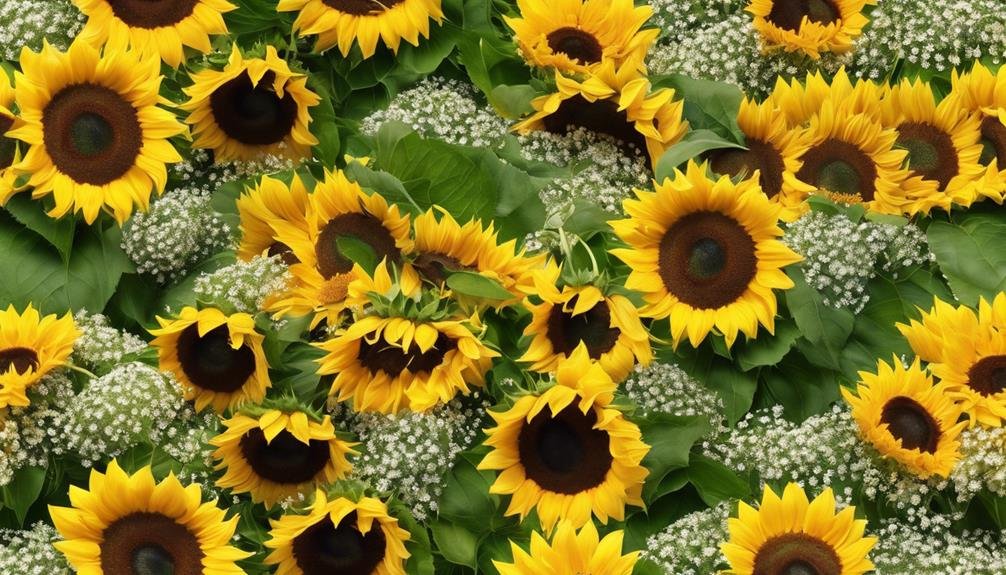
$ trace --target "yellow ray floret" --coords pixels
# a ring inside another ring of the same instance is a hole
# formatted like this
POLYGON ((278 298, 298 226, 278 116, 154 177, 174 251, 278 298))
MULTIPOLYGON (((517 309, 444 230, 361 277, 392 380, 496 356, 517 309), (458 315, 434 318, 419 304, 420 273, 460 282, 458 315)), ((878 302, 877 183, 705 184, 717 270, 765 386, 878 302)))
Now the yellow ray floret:
POLYGON ((501 575, 532 575, 536 574, 563 575, 578 575, 586 573, 593 575, 631 575, 639 555, 638 550, 622 555, 624 531, 618 530, 609 533, 601 539, 593 522, 589 522, 577 532, 569 522, 560 522, 550 543, 537 532, 532 533, 529 553, 511 540, 513 562, 492 561, 501 575))
POLYGON ((761 35, 768 48, 778 47, 788 52, 802 52, 814 59, 819 59, 822 52, 844 53, 852 49, 855 41, 869 20, 863 13, 864 6, 874 4, 876 0, 751 0, 746 10, 753 15, 753 26, 761 35))
POLYGON ((43 316, 30 304, 19 314, 12 304, 0 312, 0 408, 11 406, 28 406, 30 401, 25 392, 50 371, 66 364, 73 349, 73 344, 80 334, 70 313, 58 318, 55 314, 43 316))

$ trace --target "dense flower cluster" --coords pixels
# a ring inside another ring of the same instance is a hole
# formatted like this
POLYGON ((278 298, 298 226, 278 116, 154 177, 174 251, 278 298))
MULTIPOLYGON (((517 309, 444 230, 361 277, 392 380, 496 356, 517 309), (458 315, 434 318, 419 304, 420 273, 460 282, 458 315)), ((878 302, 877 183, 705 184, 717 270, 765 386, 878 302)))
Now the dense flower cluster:
POLYGON ((701 384, 674 364, 655 362, 647 366, 637 365, 622 384, 626 394, 638 408, 644 412, 656 412, 684 416, 705 416, 714 425, 723 420, 724 407, 721 397, 701 384))
POLYGON ((74 317, 74 321, 82 333, 74 344, 73 358, 75 363, 100 375, 107 373, 117 365, 137 356, 147 349, 146 342, 134 334, 114 328, 108 317, 101 314, 90 314, 85 310, 80 310, 74 317))
POLYGON ((64 50, 82 29, 85 18, 70 0, 9 0, 0 5, 0 60, 17 61, 23 47, 29 47, 36 50, 46 41, 64 50))
POLYGON ((57 421, 73 403, 74 398, 73 383, 63 372, 55 372, 48 375, 38 382, 33 389, 33 400, 30 406, 12 408, 0 424, 0 451, 3 455, 0 459, 0 486, 5 486, 10 484, 18 471, 26 467, 45 465, 51 452, 55 451, 64 439, 61 428, 57 425, 57 421))
POLYGON ((877 575, 898 575, 910 573, 927 574, 983 575, 1002 572, 1006 567, 1006 557, 998 534, 985 531, 968 530, 958 533, 954 531, 950 518, 936 515, 928 515, 923 527, 889 520, 875 530, 879 542, 871 557, 877 567, 877 575))
POLYGON ((647 539, 644 555, 659 565, 665 573, 673 573, 677 575, 704 575, 717 572, 725 562, 719 548, 720 543, 727 537, 727 520, 731 512, 729 503, 723 502, 711 508, 691 513, 672 523, 663 530, 647 539))
POLYGON ((239 261, 209 273, 201 274, 196 280, 193 289, 199 300, 217 308, 246 313, 255 313, 263 308, 264 302, 269 296, 282 290, 290 280, 288 266, 278 257, 263 257, 259 256, 247 261, 239 261))
POLYGON ((72 573, 65 557, 52 546, 53 542, 60 539, 59 535, 53 527, 43 522, 39 522, 24 530, 8 530, 0 531, 0 573, 18 573, 24 575, 68 575, 72 573))

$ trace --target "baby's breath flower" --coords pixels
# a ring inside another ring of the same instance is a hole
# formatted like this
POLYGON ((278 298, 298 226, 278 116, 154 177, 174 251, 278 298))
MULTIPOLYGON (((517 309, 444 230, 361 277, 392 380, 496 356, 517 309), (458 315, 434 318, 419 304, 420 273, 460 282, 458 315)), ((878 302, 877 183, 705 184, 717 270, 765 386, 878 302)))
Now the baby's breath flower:
POLYGON ((727 522, 731 509, 729 502, 723 502, 714 507, 687 515, 667 526, 664 530, 649 537, 643 552, 644 557, 660 565, 665 573, 679 575, 707 575, 727 566, 718 546, 728 538, 727 522))
POLYGON ((106 316, 99 314, 88 314, 86 310, 80 310, 74 317, 75 324, 81 331, 81 336, 75 341, 72 359, 75 364, 85 367, 100 375, 106 373, 126 358, 140 354, 148 347, 142 339, 131 333, 119 330, 112 326, 106 316))
POLYGON ((978 426, 965 430, 961 435, 961 458, 949 476, 954 485, 959 499, 972 497, 984 488, 1001 497, 1006 497, 1006 427, 988 428, 978 426))
POLYGON ((25 467, 46 465, 49 453, 57 445, 61 443, 62 438, 55 422, 61 412, 66 410, 73 400, 73 384, 63 371, 54 371, 45 376, 28 391, 31 403, 28 407, 11 407, 0 423, 0 486, 8 485, 12 480, 16 472, 25 467))
POLYGON ((636 365, 633 371, 623 383, 626 394, 643 412, 658 412, 684 416, 705 415, 714 426, 724 420, 724 405, 719 395, 705 387, 674 364, 654 362, 647 366, 636 365))
POLYGON ((265 257, 258 256, 246 262, 239 261, 210 273, 203 273, 195 281, 194 291, 199 301, 207 305, 225 310, 255 314, 260 310, 265 299, 270 295, 284 288, 290 278, 288 267, 279 256, 265 257))
POLYGON ((4 0, 0 5, 0 59, 14 62, 18 61, 22 47, 28 47, 37 52, 41 49, 44 39, 60 50, 65 50, 81 30, 86 19, 70 0, 4 0))
POLYGON ((924 520, 909 524, 895 520, 887 520, 871 532, 879 540, 869 556, 876 566, 876 575, 992 575, 1006 572, 1006 555, 999 534, 985 531, 964 531, 958 534, 952 531, 953 518, 926 513, 924 520))
POLYGON ((198 149, 192 151, 184 161, 173 165, 169 168, 172 181, 180 181, 184 188, 206 195, 214 193, 221 185, 240 180, 253 179, 263 174, 269 174, 295 168, 297 163, 285 157, 268 155, 253 160, 228 162, 216 165, 207 150, 198 149))
POLYGON ((26 575, 70 575, 71 570, 63 555, 53 547, 52 543, 61 539, 54 527, 40 521, 28 529, 22 530, 0 530, 0 573, 26 575))

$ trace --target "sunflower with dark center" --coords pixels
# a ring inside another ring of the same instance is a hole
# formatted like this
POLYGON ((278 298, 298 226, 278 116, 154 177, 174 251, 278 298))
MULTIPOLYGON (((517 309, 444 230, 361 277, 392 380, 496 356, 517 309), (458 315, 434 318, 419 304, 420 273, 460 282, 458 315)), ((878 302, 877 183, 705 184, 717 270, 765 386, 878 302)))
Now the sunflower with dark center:
POLYGON ((530 553, 514 542, 510 542, 513 560, 509 562, 492 560, 500 575, 521 575, 534 574, 569 575, 585 574, 596 575, 631 575, 640 553, 635 551, 622 555, 624 531, 620 530, 612 531, 601 538, 593 522, 589 522, 577 532, 569 522, 560 522, 549 543, 538 531, 531 534, 530 553))
POLYGON ((192 75, 193 85, 183 90, 190 99, 179 107, 189 112, 186 122, 191 125, 195 139, 192 147, 212 150, 215 161, 253 160, 268 156, 279 156, 297 160, 310 157, 311 147, 319 142, 310 131, 309 125, 312 120, 309 109, 320 102, 319 96, 307 88, 307 76, 291 70, 287 62, 279 58, 275 47, 267 45, 265 58, 245 59, 235 43, 224 70, 207 69, 192 75))
POLYGON ((78 38, 65 54, 46 44, 39 54, 25 49, 21 55, 21 72, 17 76, 16 98, 19 111, 19 123, 7 136, 24 142, 24 157, 12 166, 18 175, 29 175, 27 185, 33 188, 33 199, 52 195, 56 206, 47 213, 55 219, 76 211, 82 212, 87 223, 93 223, 103 209, 111 213, 120 225, 131 215, 134 206, 147 209, 152 189, 162 192, 167 180, 166 164, 182 160, 168 138, 185 132, 185 127, 167 110, 159 108, 160 62, 156 55, 106 48, 101 52, 78 38))
POLYGON ((767 485, 758 510, 742 501, 738 503, 738 517, 728 519, 729 540, 720 546, 732 569, 724 572, 733 575, 861 575, 875 568, 867 556, 876 543, 876 537, 863 537, 867 521, 855 519, 855 507, 848 506, 836 513, 836 501, 831 488, 827 488, 811 502, 799 484, 791 483, 786 486, 781 498, 767 485))
MULTIPOLYGON (((978 161, 983 166, 989 167, 991 171, 999 174, 994 187, 1001 195, 1005 192, 1003 184, 1006 179, 1006 139, 1006 124, 1002 119, 1006 110, 1006 69, 1001 68, 994 75, 987 67, 976 61, 970 71, 962 74, 955 69, 952 75, 952 90, 946 99, 954 101, 961 109, 978 115, 980 123, 980 144, 982 148, 978 161)), ((983 190, 988 194, 993 186, 986 184, 983 190)), ((1001 196, 992 198, 997 201, 1001 201, 1001 196)))
POLYGON ((616 385, 599 364, 591 360, 585 344, 581 344, 557 367, 554 386, 541 394, 521 396, 506 412, 490 412, 497 426, 486 431, 488 436, 484 443, 492 449, 479 464, 478 469, 499 471, 489 493, 512 496, 505 515, 519 515, 522 520, 534 509, 545 532, 549 534, 559 520, 568 520, 576 529, 590 522, 593 515, 605 524, 609 518, 624 520, 626 505, 642 506, 642 486, 649 472, 641 463, 651 447, 642 442, 640 429, 611 406, 616 385))
POLYGON ((185 307, 176 319, 156 318, 161 327, 150 331, 155 337, 150 344, 158 349, 160 369, 174 374, 181 386, 186 400, 194 401, 197 413, 210 405, 218 414, 246 403, 258 403, 271 385, 263 346, 264 336, 256 331, 254 317, 245 313, 226 314, 218 309, 212 308, 198 310, 192 307, 185 307))
POLYGON ((66 556, 76 572, 83 574, 145 575, 152 573, 171 573, 175 575, 240 575, 246 572, 235 563, 252 555, 229 545, 238 524, 238 515, 226 520, 225 513, 212 502, 202 503, 201 486, 194 484, 184 487, 173 474, 158 483, 147 465, 131 476, 112 459, 105 474, 91 470, 89 490, 70 485, 70 507, 49 507, 53 522, 63 539, 53 545, 66 556))
POLYGON ((556 92, 535 98, 531 103, 534 112, 514 127, 523 134, 537 129, 562 134, 578 127, 610 136, 623 144, 629 154, 646 153, 653 167, 666 149, 680 140, 685 134, 688 124, 682 119, 683 101, 675 100, 674 89, 665 88, 652 91, 649 80, 638 72, 640 64, 639 59, 630 59, 616 67, 614 61, 605 60, 580 80, 555 72, 556 92))
POLYGON ((519 17, 504 17, 505 22, 513 31, 523 57, 533 66, 553 68, 561 72, 587 72, 604 60, 610 60, 619 65, 628 60, 640 62, 659 33, 658 28, 641 29, 653 13, 649 5, 637 6, 630 0, 518 0, 519 17))
POLYGON ((365 60, 372 57, 376 51, 379 39, 396 55, 402 41, 418 47, 420 38, 430 38, 430 19, 440 24, 444 17, 440 0, 280 0, 277 6, 279 12, 299 11, 292 30, 302 37, 317 35, 314 51, 322 52, 337 46, 343 57, 348 57, 355 42, 365 60))
POLYGON ((247 261, 259 255, 280 256, 285 263, 292 265, 298 262, 290 247, 278 240, 279 230, 289 227, 300 229, 307 229, 308 190, 298 175, 294 174, 289 184, 264 174, 254 188, 247 188, 236 202, 240 219, 240 228, 241 240, 237 253, 239 259, 247 261))
POLYGON ((21 160, 17 145, 16 140, 5 135, 15 124, 15 114, 11 111, 15 100, 15 93, 11 78, 6 72, 0 72, 0 206, 5 205, 7 201, 16 190, 17 173, 10 167, 15 163, 21 160))
POLYGON ((767 46, 779 48, 788 52, 801 52, 817 60, 822 52, 844 53, 852 49, 854 41, 862 32, 863 27, 870 21, 863 13, 865 5, 874 4, 876 0, 751 0, 746 10, 753 15, 753 26, 767 46))
POLYGON ((696 347, 716 328, 730 347, 740 333, 754 339, 760 325, 773 334, 777 303, 774 289, 789 289, 794 284, 781 269, 802 259, 778 239, 783 233, 777 224, 781 206, 770 201, 753 177, 736 184, 724 175, 714 182, 706 177, 707 166, 689 162, 686 172, 677 171, 674 180, 666 179, 652 191, 635 190, 638 198, 624 201, 623 208, 630 218, 610 222, 616 233, 630 247, 611 251, 632 269, 625 286, 640 292, 647 304, 641 311, 642 315, 659 319, 668 318, 675 346, 686 337, 696 347))
POLYGON ((107 45, 115 49, 125 49, 128 45, 142 52, 158 54, 162 60, 173 68, 177 68, 185 60, 184 47, 187 46, 205 54, 212 50, 210 35, 227 34, 228 30, 223 17, 224 13, 235 10, 236 6, 224 0, 73 0, 75 5, 89 18, 79 36, 97 47, 107 45))
POLYGON ((966 421, 959 422, 962 411, 948 393, 945 384, 935 384, 931 376, 921 369, 918 358, 907 369, 894 357, 894 368, 879 360, 877 373, 860 372, 861 380, 854 395, 848 388, 842 388, 842 394, 852 408, 852 416, 858 424, 861 437, 875 448, 881 456, 895 460, 911 473, 923 478, 933 475, 947 477, 960 458, 960 432, 967 425, 966 421))
POLYGON ((26 391, 49 372, 67 364, 74 343, 80 335, 71 315, 67 313, 61 317, 54 315, 41 316, 37 310, 29 304, 21 314, 11 304, 6 310, 0 311, 0 408, 11 406, 28 406, 30 402, 26 391))
POLYGON ((976 319, 973 329, 965 331, 956 329, 952 332, 944 329, 945 337, 941 339, 944 352, 940 362, 929 363, 929 369, 946 387, 948 396, 957 402, 959 406, 968 416, 971 425, 978 424, 989 427, 999 427, 1006 418, 1006 331, 1002 331, 986 318, 976 319))
POLYGON ((845 112, 852 114, 865 114, 880 121, 880 103, 884 87, 870 80, 857 79, 854 83, 843 66, 831 78, 827 77, 819 71, 807 75, 802 81, 794 77, 788 83, 780 78, 763 104, 768 107, 775 106, 786 118, 788 125, 792 130, 805 127, 814 115, 818 114, 826 101, 840 104, 845 112))
POLYGON ((898 323, 894 325, 906 339, 915 355, 925 362, 936 363, 952 361, 953 357, 949 355, 945 342, 958 337, 963 333, 973 333, 981 329, 1006 330, 1006 293, 1001 293, 990 303, 983 298, 979 299, 978 314, 966 305, 956 306, 934 297, 934 307, 929 310, 919 310, 921 316, 919 320, 912 319, 907 323, 898 323))
POLYGON ((389 511, 386 503, 371 497, 362 497, 355 501, 344 497, 330 497, 320 490, 316 490, 312 504, 305 514, 285 514, 277 520, 271 520, 270 538, 264 545, 273 550, 265 560, 266 565, 277 565, 276 575, 315 575, 354 574, 405 575, 405 561, 411 556, 405 545, 410 539, 410 533, 399 526, 399 521, 389 511))
POLYGON ((218 462, 216 469, 226 471, 216 483, 218 487, 231 489, 235 493, 250 493, 254 502, 263 502, 270 508, 280 500, 299 494, 309 493, 319 486, 333 483, 350 472, 352 467, 346 456, 358 454, 352 449, 353 444, 339 439, 328 415, 319 421, 302 411, 288 412, 272 409, 256 416, 240 413, 223 422, 225 430, 208 442, 218 448, 213 455, 218 462))

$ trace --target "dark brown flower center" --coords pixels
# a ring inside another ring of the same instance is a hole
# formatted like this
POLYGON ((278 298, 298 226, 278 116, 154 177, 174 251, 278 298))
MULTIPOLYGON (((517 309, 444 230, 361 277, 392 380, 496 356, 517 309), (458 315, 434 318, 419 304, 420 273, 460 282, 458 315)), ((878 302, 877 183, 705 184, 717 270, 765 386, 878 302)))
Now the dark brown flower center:
POLYGON ((748 138, 746 142, 748 150, 732 149, 717 150, 710 155, 711 166, 714 172, 722 175, 748 177, 752 175, 755 170, 759 170, 759 183, 766 195, 773 197, 779 194, 782 188, 783 174, 785 168, 782 156, 774 146, 760 139, 748 138))
POLYGON ((268 443, 261 429, 255 428, 246 433, 240 441, 240 449, 245 459, 259 477, 279 484, 294 485, 311 481, 323 470, 330 460, 330 450, 327 441, 310 440, 308 444, 302 442, 284 429, 268 443))
POLYGON ((21 347, 16 347, 0 350, 0 374, 4 374, 8 372, 12 369, 19 374, 24 374, 39 367, 39 359, 37 353, 32 349, 21 347))
POLYGON ((543 119, 544 128, 550 133, 565 134, 573 128, 581 127, 594 132, 609 135, 623 144, 627 152, 632 156, 647 151, 645 137, 635 129, 634 124, 629 122, 625 111, 619 111, 617 103, 609 100, 598 100, 592 103, 581 96, 577 95, 563 101, 556 111, 543 119))
POLYGON ((13 118, 0 115, 0 171, 12 165, 15 157, 16 147, 16 142, 14 139, 5 137, 4 134, 12 128, 13 124, 13 118))
POLYGON ((951 136, 944 131, 931 124, 918 122, 902 123, 898 128, 898 134, 897 145, 908 151, 909 168, 916 174, 928 180, 938 181, 941 189, 945 189, 951 180, 959 174, 958 156, 951 136))
POLYGON ((585 414, 578 410, 575 402, 553 416, 549 408, 545 408, 521 429, 518 438, 519 457, 527 477, 533 480, 543 489, 557 493, 574 494, 593 488, 603 483, 613 461, 610 451, 610 439, 606 431, 593 428, 597 421, 596 413, 592 410, 585 414))
MULTIPOLYGON (((602 300, 589 310, 577 315, 563 311, 563 305, 554 305, 549 314, 546 334, 555 352, 569 356, 582 341, 587 348, 590 357, 595 360, 614 347, 620 335, 619 329, 611 326, 611 316, 608 304, 602 300)), ((569 307, 575 306, 578 295, 570 300, 569 307)))
POLYGON ((171 26, 180 22, 191 15, 200 0, 107 0, 115 16, 131 27, 152 29, 154 28, 171 26))
POLYGON ((839 575, 843 572, 841 560, 833 548, 824 541, 802 533, 789 533, 774 537, 765 542, 757 552, 754 561, 753 575, 839 575))
POLYGON ((835 22, 840 19, 841 13, 834 0, 773 0, 772 7, 767 19, 777 27, 789 30, 798 31, 805 16, 809 21, 825 25, 835 22))
POLYGON ((845 141, 831 138, 809 149, 802 157, 803 165, 796 175, 798 179, 820 189, 839 194, 859 196, 864 201, 874 200, 877 169, 872 159, 858 147, 845 141))
POLYGON ((267 256, 279 256, 282 261, 288 265, 293 265, 300 262, 291 247, 281 242, 275 241, 269 247, 267 251, 267 256))
POLYGON ((939 425, 927 410, 920 404, 911 398, 900 396, 887 401, 882 411, 881 422, 887 424, 890 432, 893 436, 901 441, 903 449, 918 449, 924 452, 932 453, 936 451, 941 434, 939 425))
POLYGON ((983 357, 968 370, 968 386, 984 396, 989 396, 998 394, 1006 390, 1006 355, 983 357))
POLYGON ((407 369, 412 373, 431 372, 444 361, 445 354, 457 347, 454 340, 441 333, 432 347, 425 352, 421 352, 417 344, 413 343, 406 352, 399 347, 390 345, 382 339, 373 344, 361 339, 358 357, 361 364, 373 373, 381 371, 393 377, 397 376, 407 369))
POLYGON ((592 64, 602 61, 603 50, 597 39, 591 34, 575 27, 564 27, 547 34, 547 43, 554 52, 560 52, 565 54, 569 57, 577 60, 582 64, 592 64))
POLYGON ((666 232, 660 243, 658 261, 658 271, 668 291, 684 303, 702 309, 715 309, 736 301, 746 290, 757 272, 757 261, 754 241, 742 225, 732 218, 717 212, 702 211, 686 215, 673 224, 666 232))
POLYGON ((217 88, 210 97, 210 104, 215 122, 229 137, 243 144, 253 146, 267 146, 281 142, 289 135, 296 121, 298 106, 292 95, 286 90, 281 98, 273 89, 274 72, 267 72, 254 87, 247 71, 217 88))
POLYGON ((364 535, 357 528, 357 515, 355 511, 342 519, 337 527, 327 515, 296 537, 293 542, 293 554, 298 566, 304 575, 372 575, 385 557, 386 550, 386 538, 379 523, 374 521, 369 531, 364 535))
POLYGON ((205 572, 202 564, 203 554, 198 540, 194 534, 173 519, 159 513, 136 512, 115 521, 104 530, 100 547, 101 570, 105 573, 112 573, 124 575, 200 575, 205 572))
POLYGON ((980 163, 983 165, 989 165, 993 159, 997 159, 1000 167, 1006 166, 1006 127, 998 117, 994 116, 987 116, 983 118, 981 125, 981 143, 983 147, 982 153, 980 157, 980 163))
POLYGON ((177 345, 178 360, 188 380, 194 385, 214 392, 229 393, 234 392, 241 388, 255 371, 255 361, 254 354, 247 344, 237 349, 233 349, 230 344, 228 327, 224 326, 218 327, 199 337, 197 325, 193 324, 185 329, 179 337, 177 345))
POLYGON ((435 283, 443 283, 451 271, 471 270, 471 266, 466 266, 462 264, 455 258, 446 254, 431 252, 423 252, 417 256, 413 262, 413 265, 420 274, 426 279, 435 283))
POLYGON ((390 261, 396 262, 400 260, 400 253, 391 234, 376 217, 361 213, 348 213, 339 215, 328 221, 319 235, 316 245, 316 253, 318 269, 322 276, 327 279, 339 274, 350 272, 353 268, 353 261, 342 254, 338 245, 341 238, 347 238, 366 244, 376 257, 377 261, 386 258, 390 261))
POLYGON ((57 169, 77 182, 96 185, 104 185, 123 177, 135 163, 142 146, 142 132, 137 113, 131 103, 109 88, 92 84, 73 84, 56 93, 43 111, 43 138, 46 150, 57 169))

